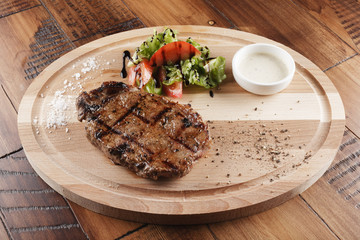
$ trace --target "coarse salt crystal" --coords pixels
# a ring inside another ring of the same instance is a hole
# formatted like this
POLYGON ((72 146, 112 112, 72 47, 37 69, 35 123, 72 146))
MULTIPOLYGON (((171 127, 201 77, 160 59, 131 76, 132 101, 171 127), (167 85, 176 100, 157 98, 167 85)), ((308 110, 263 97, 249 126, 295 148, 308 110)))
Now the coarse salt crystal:
POLYGON ((86 62, 83 63, 83 68, 81 70, 82 73, 86 73, 93 70, 98 69, 99 66, 98 65, 96 59, 95 61, 95 57, 91 57, 93 58, 88 58, 86 62))
MULTIPOLYGON (((65 91, 70 91, 78 89, 83 89, 83 85, 79 82, 75 83, 70 80, 65 79, 63 83, 64 85, 63 89, 56 91, 53 99, 49 104, 49 109, 46 121, 46 127, 50 129, 51 128, 55 130, 59 126, 66 126, 69 119, 70 118, 66 115, 66 111, 69 110, 69 106, 72 106, 74 100, 72 96, 68 95, 64 95, 65 91)), ((81 80, 82 76, 82 73, 85 74, 89 72, 100 68, 97 61, 95 57, 89 57, 86 61, 82 63, 82 69, 78 72, 73 74, 72 76, 75 80, 84 82, 89 79, 94 79, 94 77, 86 76, 81 80)), ((75 69, 75 64, 73 64, 71 68, 75 69)), ((109 61, 105 63, 109 65, 111 64, 109 61)), ((64 131, 69 132, 68 127, 64 131)), ((53 131, 49 131, 50 134, 53 131)), ((115 62, 115 59, 112 60, 115 62)), ((80 60, 77 62, 80 63, 80 60)), ((45 87, 48 88, 48 86, 45 87)))
POLYGON ((48 114, 46 123, 46 127, 48 128, 52 128, 56 129, 57 126, 63 126, 67 125, 67 121, 68 119, 65 113, 65 112, 68 108, 69 103, 69 99, 67 98, 63 95, 64 91, 57 90, 55 93, 54 99, 49 103, 50 108, 48 114))
POLYGON ((38 117, 36 117, 38 116, 34 117, 33 122, 33 124, 38 124, 38 117))
POLYGON ((80 73, 76 73, 71 77, 73 77, 77 80, 79 80, 81 78, 81 74, 80 73))

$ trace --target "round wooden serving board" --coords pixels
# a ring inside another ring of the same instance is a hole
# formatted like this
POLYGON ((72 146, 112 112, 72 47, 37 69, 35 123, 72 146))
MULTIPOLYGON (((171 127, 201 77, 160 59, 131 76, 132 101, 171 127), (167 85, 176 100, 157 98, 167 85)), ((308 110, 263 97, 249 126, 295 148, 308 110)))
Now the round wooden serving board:
MULTIPOLYGON (((298 53, 278 43, 259 36, 239 31, 220 28, 199 26, 170 26, 178 31, 178 38, 184 40, 189 37, 210 48, 211 56, 222 56, 226 58, 226 79, 211 97, 207 89, 196 87, 186 88, 180 103, 189 103, 208 122, 212 143, 207 155, 198 160, 189 174, 179 179, 148 180, 139 177, 125 168, 115 165, 87 140, 83 123, 78 121, 74 100, 83 91, 99 87, 103 81, 128 81, 120 77, 123 51, 127 49, 131 52, 153 33, 154 28, 147 28, 120 33, 100 39, 80 47, 62 57, 45 69, 29 87, 21 102, 18 118, 18 127, 22 143, 27 156, 34 169, 50 186, 67 198, 95 212, 127 220, 165 224, 193 224, 223 221, 260 212, 278 205, 302 192, 322 176, 334 158, 343 135, 345 124, 344 108, 338 92, 327 76, 313 63, 298 53), (259 96, 247 92, 237 85, 232 75, 231 63, 234 53, 243 46, 257 42, 275 44, 287 50, 295 60, 297 69, 293 80, 289 87, 280 93, 269 96, 259 96), (52 124, 62 118, 65 125, 56 124, 56 129, 52 124)), ((157 27, 158 32, 164 27, 157 27)))

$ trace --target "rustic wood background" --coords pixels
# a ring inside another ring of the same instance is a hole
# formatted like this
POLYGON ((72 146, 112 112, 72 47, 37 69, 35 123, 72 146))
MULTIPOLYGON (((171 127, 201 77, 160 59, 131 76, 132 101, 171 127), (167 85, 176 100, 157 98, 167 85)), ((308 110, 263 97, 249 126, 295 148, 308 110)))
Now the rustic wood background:
POLYGON ((303 0, 254 1, 208 0, 199 1, 181 0, 154 1, 106 0, 3 0, 0 4, 0 100, 2 105, 0 112, 0 239, 188 239, 231 239, 242 238, 265 239, 355 239, 360 237, 360 120, 360 77, 360 3, 356 0, 321 0, 317 1, 303 0), (23 94, 31 82, 44 68, 64 54, 90 41, 115 33, 137 28, 178 24, 209 25, 246 31, 261 35, 284 44, 299 52, 319 66, 335 84, 342 97, 346 113, 346 130, 338 153, 332 165, 320 180, 305 192, 278 207, 250 217, 213 224, 189 226, 164 226, 129 222, 111 218, 94 213, 68 201, 45 184, 37 175, 28 163, 19 139, 17 129, 17 110, 23 94))

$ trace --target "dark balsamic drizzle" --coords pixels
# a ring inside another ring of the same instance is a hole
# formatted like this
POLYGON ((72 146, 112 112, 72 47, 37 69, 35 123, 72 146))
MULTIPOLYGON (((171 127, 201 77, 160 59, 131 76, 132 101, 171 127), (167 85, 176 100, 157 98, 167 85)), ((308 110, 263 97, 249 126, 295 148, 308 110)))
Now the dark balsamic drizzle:
POLYGON ((125 50, 123 53, 123 65, 120 75, 122 78, 126 78, 127 77, 126 64, 125 60, 128 59, 130 61, 132 61, 130 53, 128 50, 125 50))
POLYGON ((214 94, 212 90, 209 91, 210 97, 212 97, 213 99, 214 95, 214 94))

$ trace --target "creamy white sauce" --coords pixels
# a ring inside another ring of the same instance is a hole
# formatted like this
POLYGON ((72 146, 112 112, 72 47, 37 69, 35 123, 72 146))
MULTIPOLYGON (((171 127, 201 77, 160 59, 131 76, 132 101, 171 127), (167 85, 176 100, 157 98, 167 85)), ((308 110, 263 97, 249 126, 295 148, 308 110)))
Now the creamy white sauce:
POLYGON ((241 62, 239 67, 242 74, 247 78, 255 82, 262 83, 270 83, 274 82, 279 81, 285 77, 289 73, 284 63, 279 59, 269 54, 265 53, 255 53, 248 56, 241 62))

